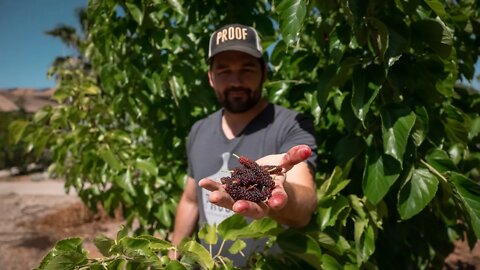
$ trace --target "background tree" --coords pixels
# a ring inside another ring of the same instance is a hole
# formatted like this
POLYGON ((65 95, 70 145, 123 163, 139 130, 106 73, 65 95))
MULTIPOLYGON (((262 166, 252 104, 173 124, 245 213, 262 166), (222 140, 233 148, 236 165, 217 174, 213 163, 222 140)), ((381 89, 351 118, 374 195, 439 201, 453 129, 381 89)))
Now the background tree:
MULTIPOLYGON (((86 11, 85 38, 75 40, 85 65, 56 65, 52 71, 59 81, 55 97, 61 106, 40 111, 32 122, 14 126, 25 135, 23 139, 39 147, 37 138, 47 138, 45 145, 52 151, 54 162, 49 169, 52 174, 66 177, 66 188, 75 188, 86 204, 93 208, 99 203, 109 211, 121 206, 130 227, 135 219, 141 224, 136 233, 157 231, 167 237, 186 173, 185 139, 192 123, 219 108, 207 80, 206 51, 210 34, 216 28, 227 23, 236 22, 254 26, 261 34, 270 69, 264 93, 270 101, 310 114, 314 116, 320 155, 317 175, 319 204, 312 223, 304 230, 282 229, 265 220, 250 226, 240 222, 236 216, 217 228, 203 228, 198 236, 213 242, 212 231, 229 236, 232 231, 243 237, 271 237, 285 252, 281 258, 257 254, 256 267, 273 268, 278 262, 296 268, 350 269, 365 268, 396 269, 439 268, 452 248, 452 241, 467 236, 471 243, 480 236, 480 101, 478 92, 458 83, 461 79, 472 80, 480 48, 480 9, 476 1, 382 1, 378 0, 360 1, 334 0, 322 1, 289 0, 275 1, 222 1, 90 0, 86 11)), ((154 253, 171 247, 168 242, 147 238, 129 238, 122 232, 116 241, 101 238, 98 243, 106 256, 119 253, 132 255, 109 261, 124 262, 129 258, 143 266, 187 265, 162 261, 154 253)), ((217 257, 201 260, 203 250, 191 241, 179 248, 185 253, 193 253, 197 263, 206 268, 230 267, 217 257)), ((59 250, 78 249, 78 240, 60 243, 59 250)), ((58 250, 48 255, 42 266, 47 265, 58 254, 58 250)), ((72 264, 84 264, 84 257, 78 257, 72 264)))

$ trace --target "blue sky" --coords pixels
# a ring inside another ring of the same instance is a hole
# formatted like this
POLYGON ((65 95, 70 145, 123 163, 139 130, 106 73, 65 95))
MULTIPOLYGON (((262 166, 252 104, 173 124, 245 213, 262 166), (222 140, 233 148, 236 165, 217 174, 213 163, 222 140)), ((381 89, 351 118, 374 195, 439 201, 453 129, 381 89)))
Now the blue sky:
MULTIPOLYGON (((76 8, 87 6, 88 0, 0 0, 0 88, 13 88, 20 87, 43 88, 56 86, 54 80, 47 78, 47 71, 56 57, 70 55, 74 53, 58 39, 44 34, 44 32, 52 29, 61 24, 79 27, 75 12, 76 8)), ((472 83, 476 88, 480 90, 480 82, 474 79, 472 83)), ((480 71, 480 60, 477 64, 477 76, 480 71)))
POLYGON ((75 11, 79 7, 85 7, 88 1, 86 0, 0 0, 0 88, 28 87, 37 88, 54 87, 55 83, 53 79, 47 79, 47 72, 54 59, 58 56, 72 55, 74 52, 68 48, 58 39, 43 33, 52 29, 61 24, 73 26, 78 28, 79 26, 75 11))

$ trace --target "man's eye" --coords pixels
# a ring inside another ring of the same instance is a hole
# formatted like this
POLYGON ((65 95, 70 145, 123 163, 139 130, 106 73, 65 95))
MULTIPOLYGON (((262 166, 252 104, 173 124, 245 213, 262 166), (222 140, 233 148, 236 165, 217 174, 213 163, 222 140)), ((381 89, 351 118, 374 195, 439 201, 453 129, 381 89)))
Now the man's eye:
POLYGON ((225 75, 229 74, 229 71, 227 70, 222 70, 217 73, 219 75, 225 75))

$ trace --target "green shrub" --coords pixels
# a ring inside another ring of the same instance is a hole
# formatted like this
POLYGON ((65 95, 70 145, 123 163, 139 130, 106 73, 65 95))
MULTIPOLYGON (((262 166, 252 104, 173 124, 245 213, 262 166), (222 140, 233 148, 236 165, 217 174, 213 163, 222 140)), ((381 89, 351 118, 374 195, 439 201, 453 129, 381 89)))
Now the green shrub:
MULTIPOLYGON (((248 1, 140 1, 90 0, 83 18, 86 37, 73 39, 82 56, 74 61, 62 59, 51 70, 60 82, 55 97, 61 106, 41 110, 28 125, 24 142, 47 148, 52 152, 53 162, 49 172, 66 178, 66 185, 75 188, 86 204, 93 208, 100 202, 110 212, 119 206, 123 207, 128 226, 138 219, 140 226, 136 234, 159 232, 162 237, 168 236, 186 172, 185 139, 193 122, 218 108, 207 80, 206 48, 211 30, 231 21, 255 26, 260 32, 270 65, 269 80, 265 86, 265 94, 270 101, 313 115, 319 144, 318 207, 313 221, 306 229, 277 231, 270 236, 284 249, 286 258, 277 260, 257 256, 257 266, 267 269, 281 262, 303 269, 307 266, 325 269, 415 269, 440 268, 454 241, 466 234, 472 242, 480 236, 480 187, 478 183, 480 160, 480 98, 478 92, 457 83, 461 78, 472 79, 480 48, 479 5, 474 1, 448 2, 434 0, 426 1, 248 1), (36 143, 40 138, 47 138, 44 143, 36 143)), ((112 263, 111 269, 117 269, 131 260, 131 268, 164 267, 152 253, 164 248, 164 241, 138 237, 122 241, 107 240, 110 255, 121 253, 122 262, 112 263)), ((60 243, 47 259, 57 256, 59 249, 80 253, 78 239, 60 243)), ((71 265, 84 264, 85 257, 70 259, 71 265)), ((188 243, 194 254, 203 254, 192 241, 188 243)), ((171 269, 181 269, 186 265, 172 262, 171 269)), ((229 266, 220 260, 213 263, 219 268, 229 266)), ((200 265, 211 270, 212 263, 203 261, 200 265)))

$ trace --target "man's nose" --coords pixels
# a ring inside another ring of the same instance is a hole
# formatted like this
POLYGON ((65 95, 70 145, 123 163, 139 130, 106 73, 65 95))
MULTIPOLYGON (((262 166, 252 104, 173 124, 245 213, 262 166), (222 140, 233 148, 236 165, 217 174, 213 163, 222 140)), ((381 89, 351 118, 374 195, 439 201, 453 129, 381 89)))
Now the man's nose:
POLYGON ((236 87, 242 86, 242 79, 240 73, 236 72, 232 72, 230 76, 229 77, 229 83, 231 86, 236 87))

